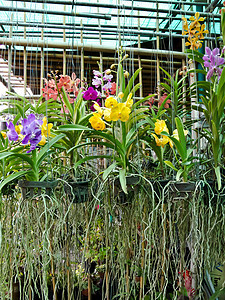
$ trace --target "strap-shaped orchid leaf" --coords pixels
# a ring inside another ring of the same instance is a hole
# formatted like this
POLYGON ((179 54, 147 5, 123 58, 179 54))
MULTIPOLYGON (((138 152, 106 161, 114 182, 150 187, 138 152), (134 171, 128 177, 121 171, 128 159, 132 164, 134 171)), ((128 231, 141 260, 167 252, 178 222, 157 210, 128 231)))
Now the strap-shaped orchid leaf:
POLYGON ((104 179, 102 180, 106 180, 110 174, 115 168, 117 164, 117 162, 115 162, 109 166, 106 170, 104 170, 102 178, 104 179))
POLYGON ((10 175, 4 180, 0 183, 0 191, 2 191, 2 189, 5 185, 9 183, 15 179, 23 176, 27 174, 28 172, 28 170, 24 171, 25 170, 14 173, 10 175))
POLYGON ((185 138, 183 125, 179 117, 176 117, 175 120, 176 125, 178 132, 179 139, 182 149, 183 149, 184 157, 185 159, 187 156, 187 151, 186 138, 185 138))
POLYGON ((37 165, 39 166, 45 157, 45 153, 48 152, 51 147, 57 142, 65 136, 64 134, 60 134, 56 136, 48 142, 47 142, 43 148, 42 148, 37 156, 37 165))
POLYGON ((126 179, 126 170, 124 169, 120 169, 119 172, 119 179, 121 184, 122 190, 123 190, 125 194, 127 194, 127 190, 126 179))

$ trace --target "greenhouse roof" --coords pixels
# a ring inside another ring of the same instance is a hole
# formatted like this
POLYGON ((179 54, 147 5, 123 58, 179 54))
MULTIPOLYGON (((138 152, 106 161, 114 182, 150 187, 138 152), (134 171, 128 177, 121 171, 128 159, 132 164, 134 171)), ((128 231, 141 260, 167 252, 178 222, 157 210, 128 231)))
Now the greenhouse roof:
POLYGON ((117 47, 121 43, 122 47, 149 41, 156 38, 157 34, 161 37, 182 37, 182 15, 188 19, 197 11, 206 18, 208 27, 210 32, 208 39, 213 38, 220 33, 220 19, 219 10, 222 6, 221 1, 214 1, 214 7, 207 1, 178 1, 174 0, 170 1, 164 0, 159 1, 149 0, 136 1, 110 0, 106 1, 100 0, 81 0, 77 1, 71 0, 67 1, 57 0, 35 0, 16 1, 0 0, 1 19, 0 24, 0 34, 1 38, 27 39, 32 40, 40 39, 45 41, 57 43, 64 42, 73 43, 76 49, 76 43, 93 44, 95 43, 117 47))

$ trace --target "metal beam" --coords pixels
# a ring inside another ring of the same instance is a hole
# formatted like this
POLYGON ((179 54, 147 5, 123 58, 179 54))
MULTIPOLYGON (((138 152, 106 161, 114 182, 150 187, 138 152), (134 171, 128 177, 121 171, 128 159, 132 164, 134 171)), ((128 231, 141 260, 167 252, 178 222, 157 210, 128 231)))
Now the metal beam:
MULTIPOLYGON (((125 42, 129 41, 125 39, 127 39, 131 40, 130 39, 135 41, 134 37, 139 35, 143 37, 158 37, 156 36, 162 37, 179 38, 183 38, 184 36, 180 34, 163 33, 159 32, 141 32, 133 30, 134 31, 118 30, 113 30, 113 31, 105 29, 101 30, 102 29, 97 27, 86 31, 83 31, 83 35, 85 39, 92 38, 90 39, 95 39, 95 37, 91 36, 87 36, 90 35, 96 34, 96 39, 98 39, 98 33, 96 32, 100 32, 104 35, 105 39, 107 39, 107 35, 109 40, 113 38, 112 36, 118 35, 116 34, 118 33, 122 33, 125 40, 124 39, 125 42), (94 31, 95 32, 90 32, 90 31, 94 31)), ((46 37, 63 38, 63 32, 47 32, 43 35, 46 37)), ((37 33, 30 31, 32 32, 27 32, 27 36, 30 37, 35 36, 33 37, 38 37, 40 34, 40 32, 35 32, 37 33)), ((13 31, 15 37, 23 36, 22 32, 17 32, 13 31)), ((74 38, 74 35, 70 32, 66 34, 66 38, 74 38)), ((6 32, 4 33, 0 33, 1 38, 2 37, 7 37, 8 33, 10 32, 6 32)), ((205 37, 204 40, 215 40, 215 36, 213 37, 205 37)), ((81 36, 76 34, 76 38, 80 37, 81 36)), ((147 40, 142 40, 145 41, 149 41, 147 40)))
POLYGON ((22 8, 14 7, 0 6, 0 11, 21 12, 35 13, 44 14, 48 14, 64 16, 79 17, 83 17, 100 19, 111 20, 111 16, 106 14, 105 15, 101 14, 81 13, 71 12, 59 11, 40 9, 36 9, 21 7, 22 8))
MULTIPOLYGON (((100 14, 77 13, 73 12, 58 11, 50 10, 36 9, 28 8, 20 7, 22 8, 14 7, 0 6, 0 11, 23 12, 47 14, 59 15, 63 16, 64 15, 68 16, 81 17, 93 18, 111 20, 111 16, 118 17, 118 14, 112 14, 114 13, 104 15, 100 14)), ((138 7, 138 11, 139 10, 158 13, 163 13, 168 14, 168 9, 146 8, 141 9, 143 8, 138 7)), ((182 10, 170 9, 169 11, 171 14, 176 13, 187 15, 191 15, 189 16, 195 15, 195 11, 188 11, 182 10)), ((215 14, 203 12, 200 16, 206 17, 221 18, 221 14, 215 14)), ((139 15, 130 14, 125 16, 136 17, 140 17, 139 15)), ((119 16, 124 17, 125 17, 124 13, 122 11, 119 16)), ((148 15, 143 17, 148 18, 148 15)), ((132 6, 129 8, 132 9, 132 6)))
MULTIPOLYGON (((84 43, 85 44, 78 43, 74 44, 69 42, 58 42, 46 41, 38 39, 20 39, 8 38, 0 38, 0 44, 8 45, 21 46, 35 47, 66 49, 78 49, 76 50, 84 49, 85 51, 98 52, 100 51, 105 52, 115 52, 118 50, 116 46, 108 46, 92 44, 88 44, 84 43)), ((150 49, 127 47, 123 47, 124 50, 128 53, 144 55, 150 55, 150 54, 154 55, 158 54, 162 56, 171 56, 176 57, 182 59, 182 58, 186 58, 186 54, 181 52, 175 51, 162 50, 150 49)))
MULTIPOLYGON (((77 2, 71 1, 67 1, 66 0, 66 5, 83 6, 103 7, 108 8, 124 9, 137 10, 141 10, 145 11, 147 9, 146 8, 130 5, 132 6, 116 4, 118 5, 105 3, 87 2, 83 2, 75 1, 77 2)), ((63 0, 17 0, 18 3, 19 1, 24 2, 37 3, 54 4, 59 4, 64 5, 65 1, 63 0)), ((167 0, 159 0, 161 1, 157 1, 160 5, 160 3, 173 4, 175 4, 196 5, 196 3, 192 2, 175 1, 167 0)), ((140 2, 146 2, 156 4, 156 1, 157 0, 144 0, 142 1, 137 1, 140 2)), ((200 5, 205 6, 209 4, 205 2, 204 2, 200 5)), ((11 3, 11 0, 7 0, 5 1, 10 1, 11 3)))
MULTIPOLYGON (((205 12, 210 12, 211 14, 217 5, 221 0, 215 0, 212 2, 206 7, 205 12)), ((200 6, 200 3, 197 3, 198 6, 200 6)))

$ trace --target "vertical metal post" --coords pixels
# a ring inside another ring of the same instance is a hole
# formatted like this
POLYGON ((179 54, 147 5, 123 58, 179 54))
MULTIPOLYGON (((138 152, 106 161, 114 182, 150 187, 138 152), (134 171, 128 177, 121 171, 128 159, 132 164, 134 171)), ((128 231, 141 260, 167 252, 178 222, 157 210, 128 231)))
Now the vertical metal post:
MULTIPOLYGON (((8 91, 12 90, 11 89, 11 77, 12 61, 12 47, 13 46, 9 45, 8 50, 8 91)), ((12 38, 12 34, 13 30, 12 26, 10 26, 9 34, 9 38, 12 38)), ((12 23, 13 19, 13 12, 11 12, 10 22, 11 21, 12 23)))
MULTIPOLYGON (((143 95, 143 91, 142 78, 142 69, 139 74, 139 82, 141 85, 139 90, 140 94, 139 94, 142 99, 143 95)), ((138 58, 138 66, 140 70, 141 68, 141 57, 139 53, 138 58)), ((140 34, 138 36, 138 48, 141 48, 141 41, 140 34)), ((138 31, 140 32, 140 18, 138 18, 138 31)), ((138 16, 140 14, 139 10, 138 12, 138 16)))
MULTIPOLYGON (((157 70, 157 85, 158 101, 160 98, 160 68, 159 70, 160 64, 159 56, 158 52, 156 56, 157 70)), ((156 27, 156 31, 158 34, 159 30, 159 13, 158 11, 159 5, 157 0, 156 5, 157 10, 156 27)), ((156 41, 156 47, 158 51, 160 48, 160 40, 158 35, 157 34, 156 41)))
MULTIPOLYGON (((120 10, 118 7, 117 12, 118 24, 117 28, 118 26, 119 34, 118 35, 119 47, 121 47, 121 35, 120 28, 121 30, 120 21, 120 10)), ((120 5, 120 0, 118 0, 118 5, 120 5)))
MULTIPOLYGON (((24 71, 23 69, 24 77, 24 95, 26 95, 27 87, 27 55, 26 46, 24 46, 23 56, 24 60, 24 71)), ((26 39, 26 26, 24 26, 24 39, 26 39)), ((24 12, 24 23, 26 23, 26 12, 24 12)), ((24 1, 24 7, 26 7, 26 3, 24 1)))
MULTIPOLYGON (((183 109, 186 110, 186 86, 184 86, 183 89, 184 96, 183 97, 185 98, 183 106, 183 109)), ((182 69, 183 73, 182 76, 183 77, 185 72, 184 68, 186 65, 186 61, 183 57, 182 62, 182 69)), ((185 50, 185 37, 183 37, 182 40, 182 51, 184 54, 185 50)), ((184 123, 186 119, 186 114, 184 114, 183 119, 184 123)), ((184 6, 182 3, 182 10, 184 10, 184 6)), ((182 23, 182 27, 183 29, 184 22, 183 20, 182 23)))
MULTIPOLYGON (((41 47, 41 63, 40 78, 40 94, 42 94, 43 83, 44 71, 44 49, 45 48, 41 47)), ((41 40, 45 39, 44 38, 44 28, 42 28, 41 33, 41 40)), ((42 24, 44 24, 44 14, 42 14, 42 24)), ((42 7, 43 9, 45 8, 45 4, 43 3, 42 7)))
MULTIPOLYGON (((63 75, 66 75, 66 49, 63 49, 63 75)), ((63 29, 63 42, 66 42, 66 31, 67 30, 63 29)), ((63 25, 67 24, 66 23, 66 18, 67 17, 63 16, 63 25)), ((66 11, 66 5, 64 5, 64 11, 66 11)))
MULTIPOLYGON (((83 88, 84 84, 84 49, 85 48, 81 47, 81 79, 80 77, 81 81, 81 85, 83 88)), ((83 30, 81 30, 80 34, 81 40, 81 44, 83 44, 83 30)), ((80 24, 81 28, 83 25, 82 20, 81 18, 80 24)))

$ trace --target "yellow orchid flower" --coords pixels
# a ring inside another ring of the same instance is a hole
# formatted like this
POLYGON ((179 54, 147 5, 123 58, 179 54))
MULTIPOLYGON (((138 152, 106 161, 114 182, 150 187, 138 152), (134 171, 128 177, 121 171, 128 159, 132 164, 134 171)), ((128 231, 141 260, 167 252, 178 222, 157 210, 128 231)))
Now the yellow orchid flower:
POLYGON ((202 17, 201 18, 199 12, 197 12, 196 11, 195 16, 192 16, 188 19, 191 21, 193 21, 191 24, 192 27, 200 26, 200 23, 198 22, 202 22, 206 19, 202 17))
POLYGON ((154 135, 155 141, 157 146, 161 146, 163 147, 170 141, 169 137, 163 135, 162 134, 160 138, 156 136, 156 135, 152 133, 153 137, 154 135))
POLYGON ((188 26, 187 19, 183 17, 182 16, 183 24, 183 30, 182 35, 184 35, 188 34, 188 42, 185 43, 186 46, 190 46, 190 49, 195 50, 202 47, 202 43, 201 39, 204 39, 204 34, 208 34, 208 30, 205 30, 205 24, 200 25, 202 24, 198 23, 201 22, 205 20, 205 18, 201 17, 200 16, 199 12, 197 12, 196 11, 195 16, 191 16, 189 20, 192 21, 188 26))
POLYGON ((4 139, 7 137, 7 133, 5 131, 1 131, 1 133, 4 139))
POLYGON ((128 108, 131 108, 133 104, 132 94, 131 92, 128 96, 127 101, 125 103, 128 108))
POLYGON ((46 144, 46 138, 43 134, 42 137, 42 138, 40 142, 39 141, 39 145, 43 146, 44 145, 46 144))
POLYGON ((107 109, 107 107, 104 111, 104 118, 107 122, 111 121, 111 116, 110 118, 111 113, 111 109, 107 109))
POLYGON ((50 136, 50 131, 53 126, 53 124, 51 123, 47 123, 47 119, 45 116, 43 119, 43 123, 41 129, 42 136, 44 135, 46 137, 50 136))
POLYGON ((121 99, 124 97, 124 93, 122 92, 121 92, 118 94, 118 98, 121 99))
POLYGON ((101 117, 103 114, 103 110, 99 105, 98 103, 94 101, 95 105, 94 103, 94 108, 101 117))
POLYGON ((111 109, 111 114, 110 116, 112 121, 122 120, 120 121, 125 122, 129 120, 129 115, 131 111, 130 108, 125 105, 125 103, 119 103, 119 104, 111 109))
POLYGON ((117 106, 118 104, 117 100, 113 97, 108 97, 105 102, 105 107, 107 108, 111 108, 117 106))
POLYGON ((91 124, 92 128, 94 128, 96 130, 104 130, 105 128, 105 124, 103 120, 101 119, 101 115, 97 113, 93 113, 93 115, 89 120, 89 121, 91 124))
POLYGON ((202 34, 207 34, 210 32, 207 30, 205 30, 205 26, 207 25, 203 24, 202 24, 200 29, 199 32, 198 32, 194 35, 200 39, 204 39, 204 35, 202 34))
POLYGON ((155 124, 155 130, 154 128, 155 133, 159 135, 159 133, 160 135, 162 131, 164 131, 168 133, 169 133, 167 126, 164 120, 158 120, 158 118, 155 124))
POLYGON ((46 141, 46 137, 49 137, 50 135, 50 131, 53 126, 53 124, 51 123, 47 123, 47 119, 45 116, 43 119, 43 123, 41 127, 42 138, 40 142, 39 141, 39 145, 43 145, 41 146, 45 145, 46 141))

